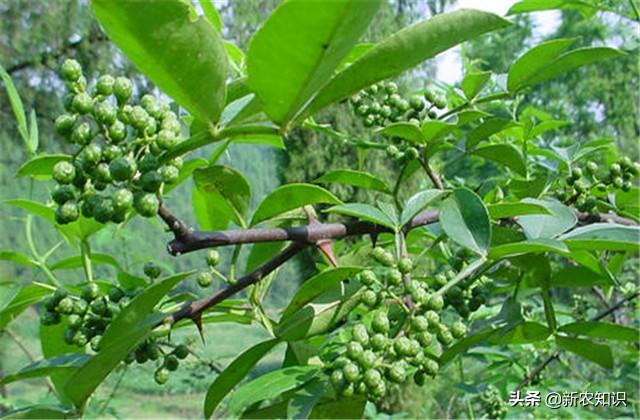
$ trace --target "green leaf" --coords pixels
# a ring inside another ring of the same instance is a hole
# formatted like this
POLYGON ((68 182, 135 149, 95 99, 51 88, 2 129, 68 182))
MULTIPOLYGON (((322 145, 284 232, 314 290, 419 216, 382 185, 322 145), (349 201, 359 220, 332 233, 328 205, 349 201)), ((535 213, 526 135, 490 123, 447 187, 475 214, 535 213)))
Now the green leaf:
POLYGON ((570 51, 560 56, 546 67, 532 76, 531 78, 527 80, 527 85, 532 85, 555 78, 559 75, 572 71, 580 67, 600 61, 609 60, 626 55, 623 51, 608 47, 591 47, 589 48, 582 48, 570 51))
POLYGON ((472 191, 466 188, 457 188, 449 198, 443 201, 440 210, 440 223, 444 231, 450 239, 462 246, 482 255, 486 255, 488 249, 490 244, 491 234, 491 228, 488 211, 480 197, 472 191))
POLYGON ((488 205, 488 210, 491 218, 495 220, 512 217, 534 214, 550 214, 545 205, 523 202, 511 202, 509 203, 500 203, 488 205))
POLYGON ((482 90, 491 77, 491 72, 474 72, 467 74, 464 78, 461 83, 461 87, 467 99, 470 100, 476 97, 482 90))
POLYGON ((547 176, 541 174, 536 177, 530 177, 529 179, 517 178, 512 179, 509 183, 509 188, 517 198, 525 198, 530 197, 537 198, 545 189, 547 182, 547 176))
POLYGON ((494 14, 475 10, 460 10, 448 13, 441 14, 403 29, 378 43, 360 58, 329 81, 313 100, 307 113, 309 115, 372 84, 395 76, 467 40, 474 39, 483 34, 509 26, 510 22, 494 14))
POLYGON ((478 110, 472 109, 474 110, 467 110, 460 112, 456 114, 457 118, 456 127, 461 127, 466 125, 472 122, 474 122, 482 118, 492 117, 492 115, 486 112, 478 110))
POLYGON ((558 240, 562 240, 573 250, 583 249, 594 250, 627 251, 637 251, 640 247, 640 229, 636 226, 627 226, 605 223, 599 223, 577 228, 561 236, 558 240))
POLYGON ((29 140, 29 136, 26 116, 22 101, 10 76, 2 66, 0 66, 0 77, 4 83, 8 98, 16 119, 18 127, 18 131, 22 138, 29 153, 34 153, 36 150, 31 148, 32 146, 29 140))
POLYGON ((611 284, 610 280, 606 277, 582 266, 567 266, 554 273, 551 279, 551 287, 561 287, 574 288, 581 287, 604 286, 611 284))
POLYGON ((556 336, 556 344, 561 348, 576 354, 586 359, 594 362, 605 368, 609 369, 613 369, 613 358, 611 350, 609 346, 582 339, 556 336))
POLYGON ((0 250, 0 260, 9 261, 28 267, 34 268, 38 267, 38 263, 34 260, 28 256, 22 253, 16 251, 6 250, 0 250))
POLYGON ((32 158, 20 166, 16 175, 18 177, 29 176, 40 179, 51 179, 52 170, 56 163, 63 161, 71 161, 71 156, 64 154, 41 154, 32 158))
POLYGON ((489 118, 481 124, 473 129, 469 134, 466 143, 466 149, 470 150, 483 140, 488 140, 491 136, 517 125, 514 121, 500 118, 489 118))
POLYGON ((205 398, 204 407, 204 418, 210 418, 219 404, 223 399, 249 372, 257 363, 261 359, 281 341, 278 339, 272 339, 255 345, 238 356, 225 370, 220 373, 209 387, 205 398))
POLYGON ((199 0, 199 4, 201 5, 203 13, 209 24, 219 32, 221 32, 222 28, 222 22, 221 18, 214 5, 212 0, 199 0))
POLYGON ((28 149, 33 151, 34 153, 37 151, 39 144, 39 133, 36 114, 35 110, 32 109, 30 113, 29 126, 29 137, 27 143, 28 149))
POLYGON ((15 297, 20 290, 21 286, 15 282, 9 281, 0 281, 0 311, 7 307, 15 297))
POLYGON ((289 304, 283 312, 280 322, 286 319, 305 305, 343 281, 354 276, 363 269, 359 267, 338 267, 325 270, 306 280, 291 299, 289 304))
MULTIPOLYGON (((78 347, 67 344, 64 340, 64 333, 68 326, 65 321, 55 325, 49 326, 40 325, 39 331, 40 345, 43 357, 50 359, 62 355, 72 353, 79 353, 78 347)), ((69 379, 75 372, 77 369, 68 369, 54 372, 50 375, 50 379, 54 386, 58 398, 67 405, 73 404, 65 392, 65 386, 69 379)))
POLYGON ((572 124, 567 121, 553 120, 549 120, 541 123, 532 128, 528 136, 530 138, 535 138, 548 131, 555 130, 566 126, 572 124))
POLYGON ((330 384, 325 380, 317 378, 308 383, 289 400, 287 411, 287 418, 294 419, 308 419, 314 407, 320 400, 331 388, 330 384))
MULTIPOLYGON (((82 256, 78 255, 59 260, 57 261, 49 267, 52 271, 62 269, 73 269, 83 267, 83 261, 82 256)), ((91 253, 91 262, 96 265, 109 265, 114 267, 119 270, 123 269, 122 268, 115 258, 110 255, 106 254, 98 253, 91 253)))
POLYGON ((110 0, 92 0, 91 4, 94 14, 113 42, 118 46, 140 71, 162 90, 201 121, 217 122, 225 103, 227 69, 228 65, 226 54, 219 32, 215 29, 203 18, 192 19, 188 5, 179 0, 166 0, 159 2, 148 0, 114 2, 110 0))
POLYGON ((246 144, 259 144, 266 145, 277 148, 282 150, 286 150, 286 146, 283 140, 282 136, 278 135, 266 134, 255 134, 251 135, 247 135, 235 136, 231 138, 235 143, 246 144))
POLYGON ((558 39, 545 42, 531 49, 516 61, 509 72, 508 81, 508 88, 510 92, 515 92, 521 89, 553 78, 559 75, 576 69, 582 66, 602 60, 606 60, 623 56, 623 52, 613 48, 605 47, 595 47, 581 48, 564 53, 562 52, 576 42, 577 38, 558 39))
POLYGON ((220 120, 220 124, 223 126, 229 125, 233 121, 247 108, 255 98, 255 94, 249 94, 227 104, 222 113, 220 120))
POLYGON ((71 412, 66 408, 62 406, 39 404, 21 408, 3 413, 3 419, 65 419, 77 416, 77 414, 71 412))
POLYGON ((105 378, 154 327, 165 315, 161 314, 150 316, 154 308, 165 295, 181 281, 193 273, 188 272, 175 275, 161 280, 150 286, 132 300, 112 321, 103 335, 101 341, 101 351, 84 364, 69 380, 65 388, 66 393, 77 407, 81 407, 105 378))
POLYGON ((337 419, 341 418, 350 419, 356 419, 365 418, 364 412, 367 401, 361 397, 355 396, 351 398, 343 398, 336 400, 330 400, 316 405, 313 409, 309 417, 311 419, 337 419))
POLYGON ((590 321, 582 321, 564 325, 559 328, 559 331, 571 334, 585 335, 590 337, 597 338, 616 340, 634 342, 638 342, 640 338, 640 333, 636 329, 616 324, 610 323, 590 321))
POLYGON ((525 215, 520 217, 518 221, 528 239, 535 239, 544 238, 551 239, 565 232, 573 227, 577 222, 577 218, 574 212, 569 208, 555 201, 545 201, 533 199, 524 199, 523 202, 537 204, 545 206, 551 215, 525 215))
POLYGON ((582 10, 590 10, 594 11, 599 10, 595 6, 584 1, 576 0, 523 0, 513 5, 506 14, 508 15, 512 15, 520 13, 525 13, 557 9, 567 9, 576 8, 582 10))
POLYGON ((425 141, 422 131, 416 124, 404 122, 396 122, 388 125, 376 131, 377 134, 382 134, 386 135, 390 137, 399 137, 403 139, 408 140, 414 143, 423 144, 425 141))
POLYGON ((443 365, 449 362, 457 355, 464 352, 470 348, 479 344, 485 341, 497 333, 497 330, 489 328, 465 337, 461 340, 457 341, 454 345, 446 349, 439 358, 441 364, 443 365))
POLYGON ((276 336, 288 341, 296 341, 308 337, 324 333, 329 330, 332 326, 339 322, 354 308, 358 305, 360 298, 358 291, 360 286, 352 282, 348 284, 338 283, 335 288, 330 289, 318 296, 312 301, 284 319, 276 326, 275 331, 276 336))
POLYGON ((552 65, 553 61, 565 50, 576 42, 578 38, 572 38, 568 39, 556 39, 544 42, 530 49, 515 61, 509 71, 507 84, 509 92, 514 92, 528 85, 530 80, 539 72, 548 66, 552 65))
POLYGON ((334 206, 325 211, 329 213, 336 213, 358 218, 358 219, 374 223, 388 228, 394 230, 397 228, 396 223, 388 216, 379 209, 369 204, 357 203, 348 203, 346 204, 334 206))
POLYGON ((504 334, 496 336, 492 341, 498 344, 527 344, 542 341, 548 338, 552 331, 547 327, 541 324, 534 322, 522 322, 513 327, 508 327, 508 330, 504 334))
POLYGON ((325 85, 337 67, 364 33, 381 4, 380 0, 367 1, 349 0, 338 2, 309 2, 302 0, 291 0, 281 4, 270 16, 259 31, 254 35, 250 43, 247 61, 248 78, 249 84, 263 102, 266 112, 274 122, 285 123, 290 120, 304 107, 317 91, 325 85))
POLYGON ((507 258, 515 256, 534 253, 553 252, 561 254, 570 251, 563 242, 549 239, 534 239, 534 240, 512 243, 502 245, 492 248, 489 252, 489 259, 498 259, 507 258))
POLYGON ((301 386, 313 379, 319 371, 319 367, 315 366, 292 366, 267 373, 240 387, 232 396, 229 401, 228 407, 225 413, 225 417, 234 417, 240 414, 250 406, 258 402, 279 396, 286 392, 301 386))
POLYGON ((527 171, 525 159, 519 149, 512 145, 506 143, 504 144, 493 144, 480 147, 473 152, 473 154, 499 163, 506 166, 521 176, 526 176, 527 171))
POLYGON ((403 226, 410 222, 415 216, 446 194, 446 192, 438 189, 429 189, 417 193, 408 200, 403 209, 400 218, 400 225, 403 226))
POLYGON ((22 199, 11 199, 9 200, 5 200, 4 203, 26 210, 30 213, 40 217, 45 220, 55 224, 55 211, 51 208, 41 203, 32 200, 22 199))
POLYGON ((428 143, 436 141, 445 136, 457 128, 456 124, 451 124, 436 120, 427 120, 421 125, 421 129, 424 140, 428 143))
POLYGON ((390 195, 390 191, 385 182, 374 176, 366 172, 345 169, 343 170, 336 170, 328 172, 314 181, 314 183, 334 183, 350 185, 366 189, 383 192, 390 195))
POLYGON ((251 224, 254 225, 288 211, 310 204, 326 203, 327 204, 341 204, 340 200, 330 192, 318 186, 310 184, 295 183, 282 186, 278 188, 262 200, 255 212, 251 224))
POLYGON ((22 312, 30 306, 42 300, 47 295, 53 291, 48 287, 35 283, 22 288, 0 312, 0 331, 14 319, 19 316, 22 312))
POLYGON ((225 229, 231 221, 240 226, 246 226, 245 219, 248 212, 251 198, 251 186, 241 173, 230 167, 216 165, 194 170, 193 176, 196 187, 193 192, 194 207, 201 230, 216 230, 225 229))
POLYGON ((376 45, 373 43, 359 43, 354 46, 348 54, 342 61, 338 67, 336 71, 341 71, 356 61, 363 55, 373 47, 376 45))
POLYGON ((6 384, 20 380, 39 377, 48 376, 55 372, 74 370, 83 365, 91 356, 84 353, 71 353, 52 358, 40 360, 32 363, 16 372, 8 374, 0 379, 0 384, 6 384))

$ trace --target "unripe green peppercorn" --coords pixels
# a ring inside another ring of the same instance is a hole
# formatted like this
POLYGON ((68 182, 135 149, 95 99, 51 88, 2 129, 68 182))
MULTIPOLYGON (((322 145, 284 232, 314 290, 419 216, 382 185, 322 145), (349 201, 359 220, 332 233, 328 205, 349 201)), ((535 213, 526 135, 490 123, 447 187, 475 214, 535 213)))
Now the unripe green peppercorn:
POLYGON ((348 343, 346 348, 347 354, 352 360, 358 360, 362 354, 363 350, 364 351, 363 347, 359 342, 355 341, 352 341, 348 343))
POLYGON ((404 367, 400 364, 396 362, 388 371, 388 376, 391 381, 397 383, 402 383, 405 381, 406 377, 406 371, 404 367))
POLYGON ((356 324, 353 328, 352 332, 352 336, 354 340, 362 344, 362 345, 366 345, 369 341, 369 335, 366 328, 363 324, 356 324))
POLYGON ((168 369, 164 367, 162 367, 155 371, 154 375, 154 379, 157 384, 162 385, 166 383, 169 379, 170 373, 168 369))
POLYGON ((76 203, 72 201, 68 201, 63 204, 56 210, 55 217, 57 224, 66 224, 71 223, 77 220, 79 216, 79 210, 76 203))
POLYGON ((173 352, 179 359, 184 359, 188 356, 189 352, 189 350, 187 346, 183 344, 177 345, 173 352))
POLYGON ((74 166, 70 162, 64 161, 60 161, 54 165, 52 175, 55 181, 61 184, 68 184, 72 182, 75 176, 76 171, 74 166))
POLYGON ((367 306, 372 307, 376 306, 378 300, 377 295, 373 290, 365 290, 361 295, 361 302, 367 306))
POLYGON ((343 375, 346 381, 351 382, 351 383, 356 382, 359 378, 360 374, 360 370, 356 364, 350 362, 345 365, 342 369, 343 375))
POLYGON ((136 200, 134 196, 134 206, 137 212, 144 217, 153 217, 158 214, 159 206, 159 201, 157 197, 153 194, 143 194, 136 200))
POLYGON ((152 279, 158 278, 161 272, 161 271, 160 267, 152 262, 148 262, 144 265, 143 270, 144 274, 148 277, 152 279))
POLYGON ((213 278, 210 272, 200 272, 197 277, 197 282, 200 287, 205 288, 210 286, 213 282, 213 278))
POLYGON ((380 333, 387 333, 390 328, 390 323, 388 317, 386 313, 382 311, 377 311, 374 316, 372 322, 372 327, 375 332, 380 333))
POLYGON ((67 136, 66 135, 70 134, 77 119, 74 115, 66 114, 62 114, 56 118, 54 125, 55 130, 58 134, 67 136))
POLYGON ((82 69, 80 65, 76 60, 70 59, 66 59, 63 63, 61 67, 61 74, 64 79, 69 82, 74 82, 78 80, 82 75, 82 69))
POLYGON ((406 257, 399 260, 398 265, 398 269, 401 273, 405 274, 411 272, 413 269, 413 262, 410 258, 406 257))
POLYGON ((458 321, 453 324, 451 328, 451 332, 454 338, 460 339, 464 337, 466 335, 467 329, 466 325, 460 321, 458 321))
POLYGON ((364 270, 359 274, 359 278, 361 282, 365 285, 370 286, 376 282, 377 278, 374 272, 370 270, 364 270))
POLYGON ((63 184, 61 185, 57 185, 52 192, 52 198, 56 203, 61 205, 67 202, 75 199, 75 189, 70 185, 63 184))
POLYGON ((94 104, 93 100, 89 94, 83 92, 78 94, 73 98, 72 105, 72 109, 79 114, 86 114, 90 113, 93 109, 94 104))
POLYGON ((126 103, 131 96, 133 91, 133 88, 130 80, 124 77, 117 77, 114 83, 113 92, 117 99, 120 104, 126 103))

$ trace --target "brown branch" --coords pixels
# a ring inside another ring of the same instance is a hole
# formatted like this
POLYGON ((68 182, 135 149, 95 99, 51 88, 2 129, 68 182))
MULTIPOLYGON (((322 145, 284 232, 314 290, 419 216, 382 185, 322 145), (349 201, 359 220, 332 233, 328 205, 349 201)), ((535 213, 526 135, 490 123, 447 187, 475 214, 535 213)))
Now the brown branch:
POLYGON ((418 158, 419 161, 422 166, 430 179, 436 188, 443 190, 444 186, 439 176, 433 169, 429 164, 428 160, 422 158, 418 158))
POLYGON ((257 283, 286 262, 305 248, 307 244, 298 242, 294 242, 273 258, 249 274, 241 278, 235 283, 213 295, 186 304, 163 322, 172 324, 184 319, 189 319, 196 320, 206 310, 223 301, 242 290, 252 285, 257 283))
MULTIPOLYGON (((168 252, 173 255, 179 255, 202 249, 223 246, 252 243, 291 241, 315 244, 323 240, 339 239, 349 236, 356 236, 368 234, 373 235, 383 232, 392 232, 389 228, 368 222, 334 223, 315 223, 301 226, 285 228, 256 228, 206 232, 191 229, 183 222, 172 214, 166 206, 161 204, 159 214, 176 237, 167 246, 168 252)), ((611 213, 593 214, 577 212, 578 220, 583 224, 603 222, 614 223, 630 226, 639 226, 636 222, 611 213)), ((416 216, 404 229, 406 232, 415 228, 438 222, 439 216, 437 211, 424 211, 416 216)))
MULTIPOLYGON (((520 383, 515 390, 519 390, 523 387, 528 384, 543 370, 553 361, 559 358, 560 354, 560 350, 556 350, 550 355, 538 366, 529 373, 520 383)), ((591 321, 598 321, 611 314, 623 306, 628 302, 640 296, 640 292, 636 292, 617 302, 591 319, 591 321)))

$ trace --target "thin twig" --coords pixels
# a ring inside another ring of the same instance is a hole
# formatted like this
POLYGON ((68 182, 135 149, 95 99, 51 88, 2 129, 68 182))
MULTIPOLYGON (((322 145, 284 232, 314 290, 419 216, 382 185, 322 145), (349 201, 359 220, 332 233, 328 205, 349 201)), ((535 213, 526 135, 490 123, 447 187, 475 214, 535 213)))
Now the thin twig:
MULTIPOLYGON (((36 358, 27 347, 17 333, 16 333, 11 329, 6 326, 3 330, 15 343, 23 352, 32 363, 36 363, 36 358)), ((50 379, 46 378, 46 384, 51 392, 55 392, 54 387, 50 379)))
MULTIPOLYGON (((519 390, 523 387, 528 384, 555 359, 559 358, 560 350, 556 350, 550 355, 538 366, 529 373, 520 383, 515 390, 519 390)), ((640 296, 640 292, 636 292, 617 302, 591 319, 591 321, 598 321, 604 318, 623 306, 628 302, 640 296)))
POLYGON ((423 168, 434 185, 437 189, 443 190, 444 186, 439 176, 433 169, 429 164, 428 160, 421 158, 418 159, 423 168))
POLYGON ((241 278, 234 284, 226 288, 211 296, 187 303, 179 310, 166 319, 165 322, 171 324, 175 323, 183 319, 189 319, 196 320, 203 312, 237 293, 242 290, 258 282, 304 249, 308 244, 298 242, 294 242, 281 252, 251 273, 241 278))

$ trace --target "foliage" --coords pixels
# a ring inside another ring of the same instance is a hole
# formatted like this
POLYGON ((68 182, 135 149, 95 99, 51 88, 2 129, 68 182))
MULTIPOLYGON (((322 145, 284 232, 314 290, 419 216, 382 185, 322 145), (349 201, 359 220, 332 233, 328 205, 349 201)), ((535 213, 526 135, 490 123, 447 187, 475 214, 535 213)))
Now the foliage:
MULTIPOLYGON (((539 43, 511 62, 503 85, 493 84, 492 68, 470 68, 459 88, 440 85, 401 93, 393 79, 447 49, 510 25, 510 21, 486 12, 463 10, 439 15, 400 30, 371 45, 358 44, 382 3, 344 0, 338 4, 290 0, 277 6, 243 50, 224 42, 218 13, 211 5, 203 6, 204 17, 182 0, 125 2, 91 1, 93 13, 111 39, 153 83, 174 101, 170 106, 134 89, 128 79, 104 75, 88 83, 77 60, 64 60, 59 69, 71 92, 54 127, 74 148, 71 155, 38 154, 40 139, 35 113, 28 114, 7 72, 1 73, 29 158, 17 173, 36 182, 57 181, 49 202, 18 198, 5 203, 29 214, 23 221, 30 254, 6 249, 0 257, 41 274, 44 282, 0 284, 0 324, 4 328, 31 305, 40 308, 40 342, 44 359, 2 378, 2 383, 47 376, 58 402, 14 409, 8 416, 39 417, 85 415, 95 392, 113 371, 133 362, 155 364, 154 381, 162 385, 193 351, 172 336, 191 321, 203 338, 208 323, 258 324, 269 338, 248 348, 212 381, 203 403, 204 417, 362 417, 372 402, 382 411, 400 390, 413 384, 427 387, 447 376, 451 364, 475 358, 486 371, 471 388, 478 406, 491 418, 506 415, 505 392, 534 383, 548 364, 567 352, 608 370, 637 358, 637 347, 618 352, 617 344, 637 342, 637 320, 602 321, 639 295, 635 285, 621 284, 621 268, 639 251, 638 163, 618 153, 610 140, 549 144, 544 134, 570 125, 532 107, 521 109, 521 101, 533 91, 575 71, 627 59, 623 50, 600 46, 575 47, 575 38, 560 38, 539 43), (315 179, 282 185, 257 201, 243 172, 219 161, 234 142, 281 147, 292 131, 323 133, 366 160, 373 156, 391 161, 392 182, 359 164, 323 171, 315 179), (150 262, 143 267, 147 279, 128 273, 114 256, 97 252, 99 234, 109 228, 127 230, 138 215, 160 218, 173 237, 166 248, 175 257, 208 248, 234 246, 229 261, 210 248, 196 282, 205 290, 215 282, 222 288, 202 298, 178 288, 194 271, 159 278, 162 268, 150 262), (320 252, 315 272, 293 294, 280 313, 268 313, 264 304, 274 272, 304 250, 320 252), (195 185, 192 206, 200 229, 192 229, 168 204, 177 186, 192 178, 195 185), (565 289, 592 288, 607 307, 592 315, 587 308, 566 309, 565 289), (358 131, 323 123, 321 110, 334 105, 362 120, 358 131), (34 218, 56 229, 61 241, 42 254, 34 243, 34 218), (287 348, 276 369, 243 382, 255 365, 281 343, 287 348), (447 159, 490 166, 489 176, 450 174, 447 159), (321 186, 334 183, 368 191, 361 200, 340 198, 321 186), (103 282, 94 277, 95 266, 112 265, 118 275, 103 282), (81 268, 83 280, 63 281, 58 269, 81 268), (52 263, 48 261, 59 247, 67 247, 73 255, 52 263), (242 247, 249 248, 246 275, 238 276, 242 247), (216 148, 209 157, 181 160, 212 145, 216 148), (524 349, 536 349, 529 363, 520 357, 524 349), (593 159, 606 148, 608 157, 598 165, 593 159), (535 368, 545 349, 550 360, 535 368)), ((630 407, 615 414, 630 415, 630 407)))

